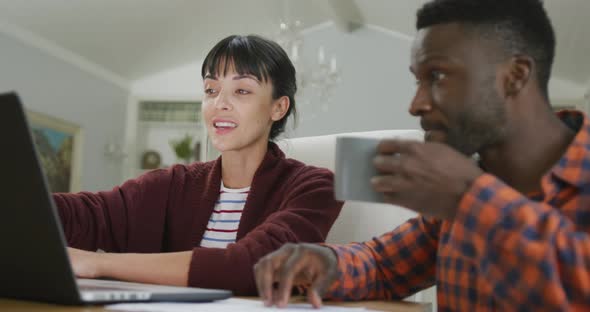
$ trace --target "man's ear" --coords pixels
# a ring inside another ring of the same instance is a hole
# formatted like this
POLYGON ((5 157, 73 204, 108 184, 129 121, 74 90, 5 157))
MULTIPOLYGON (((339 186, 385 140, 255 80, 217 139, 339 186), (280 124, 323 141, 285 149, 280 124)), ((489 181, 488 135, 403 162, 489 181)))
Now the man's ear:
POLYGON ((290 100, 288 96, 283 96, 278 99, 274 100, 271 114, 271 118, 273 121, 277 121, 282 119, 288 111, 288 110, 290 106, 290 100))
POLYGON ((535 62, 531 57, 524 55, 516 55, 511 58, 508 64, 508 70, 505 79, 504 89, 507 97, 514 96, 521 92, 522 89, 533 79, 532 75, 534 71, 535 62))

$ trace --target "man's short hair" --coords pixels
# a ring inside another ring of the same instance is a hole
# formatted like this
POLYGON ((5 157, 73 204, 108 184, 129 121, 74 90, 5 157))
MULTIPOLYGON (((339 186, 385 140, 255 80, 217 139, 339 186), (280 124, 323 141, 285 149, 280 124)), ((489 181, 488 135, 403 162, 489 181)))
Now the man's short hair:
POLYGON ((536 75, 539 82, 539 86, 544 95, 548 98, 548 84, 555 52, 555 36, 553 28, 541 0, 433 0, 422 7, 417 13, 417 21, 416 26, 418 30, 439 24, 452 23, 458 23, 468 25, 479 37, 498 41, 506 53, 504 57, 510 57, 514 55, 527 55, 534 59, 537 69, 536 75))

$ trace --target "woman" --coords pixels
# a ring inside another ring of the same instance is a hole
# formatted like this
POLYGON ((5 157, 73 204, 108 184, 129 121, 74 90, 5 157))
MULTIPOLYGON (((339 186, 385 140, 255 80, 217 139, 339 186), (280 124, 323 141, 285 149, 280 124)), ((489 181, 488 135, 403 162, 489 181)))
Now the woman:
POLYGON ((323 242, 343 203, 333 200, 333 176, 328 170, 307 166, 295 160, 287 159, 272 140, 284 130, 288 116, 295 111, 295 70, 286 53, 274 42, 255 36, 230 36, 217 44, 208 54, 202 67, 204 94, 202 113, 210 141, 222 154, 216 161, 174 166, 168 169, 155 170, 123 184, 108 192, 54 195, 69 247, 69 253, 76 276, 88 278, 104 277, 136 282, 229 289, 240 295, 251 295, 257 293, 252 268, 258 259, 287 242, 323 242), (97 248, 107 253, 96 253, 97 248))

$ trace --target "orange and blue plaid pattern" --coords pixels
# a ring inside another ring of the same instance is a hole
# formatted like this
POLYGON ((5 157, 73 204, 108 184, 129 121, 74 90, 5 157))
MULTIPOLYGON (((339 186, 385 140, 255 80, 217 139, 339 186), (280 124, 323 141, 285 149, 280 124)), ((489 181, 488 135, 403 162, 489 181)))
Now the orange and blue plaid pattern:
POLYGON ((350 300, 373 299, 400 299, 432 285, 437 285, 437 301, 439 311, 553 311, 590 310, 590 123, 582 113, 574 111, 562 111, 558 116, 578 132, 564 155, 541 180, 541 194, 524 196, 491 174, 485 174, 478 178, 461 200, 457 216, 453 222, 418 217, 410 220, 394 230, 368 242, 343 245, 328 245, 338 254, 339 276, 326 295, 329 299, 350 300))

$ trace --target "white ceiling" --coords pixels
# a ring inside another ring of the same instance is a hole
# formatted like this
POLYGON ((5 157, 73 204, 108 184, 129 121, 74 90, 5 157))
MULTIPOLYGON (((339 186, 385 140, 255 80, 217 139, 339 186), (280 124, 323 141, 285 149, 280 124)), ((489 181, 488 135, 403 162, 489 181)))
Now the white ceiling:
MULTIPOLYGON (((270 36, 275 35, 278 22, 285 17, 301 20, 305 27, 311 27, 330 21, 354 20, 410 35, 414 34, 415 11, 425 0, 208 0, 50 0, 0 0, 0 20, 27 31, 96 64, 128 81, 136 80, 201 58, 220 39, 230 34, 245 34, 254 33, 270 36)), ((561 78, 575 82, 581 85, 590 82, 590 62, 586 62, 586 56, 590 51, 590 38, 587 33, 590 23, 587 16, 590 12, 590 0, 544 0, 555 26, 558 38, 558 50, 554 73, 561 78)))

